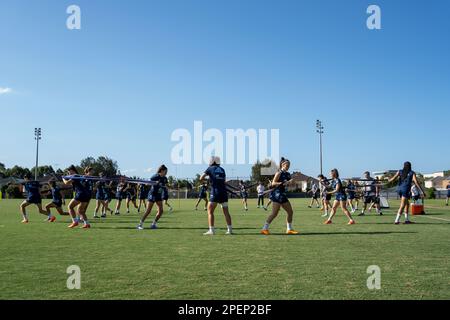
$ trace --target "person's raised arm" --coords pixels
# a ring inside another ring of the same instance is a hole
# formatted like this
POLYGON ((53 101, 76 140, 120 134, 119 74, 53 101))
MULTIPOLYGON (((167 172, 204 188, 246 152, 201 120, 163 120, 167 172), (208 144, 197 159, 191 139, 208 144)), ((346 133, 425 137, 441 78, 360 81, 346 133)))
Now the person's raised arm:
POLYGON ((396 180, 400 175, 400 171, 397 171, 396 173, 392 178, 388 179, 389 184, 390 183, 396 180))

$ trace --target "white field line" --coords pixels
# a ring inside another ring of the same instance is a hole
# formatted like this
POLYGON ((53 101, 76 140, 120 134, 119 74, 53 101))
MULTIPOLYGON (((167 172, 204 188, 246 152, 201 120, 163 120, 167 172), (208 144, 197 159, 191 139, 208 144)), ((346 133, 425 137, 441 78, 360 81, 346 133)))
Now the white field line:
POLYGON ((450 219, 447 219, 435 217, 424 215, 417 215, 413 217, 422 217, 436 220, 440 220, 450 222, 450 219))

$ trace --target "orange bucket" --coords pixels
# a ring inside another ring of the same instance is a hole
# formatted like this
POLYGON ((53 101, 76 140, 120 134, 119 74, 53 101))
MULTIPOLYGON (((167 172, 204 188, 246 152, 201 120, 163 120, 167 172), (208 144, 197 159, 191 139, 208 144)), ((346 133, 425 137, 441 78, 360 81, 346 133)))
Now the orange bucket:
POLYGON ((422 204, 412 204, 411 207, 411 214, 414 215, 420 215, 424 213, 424 205, 422 204))

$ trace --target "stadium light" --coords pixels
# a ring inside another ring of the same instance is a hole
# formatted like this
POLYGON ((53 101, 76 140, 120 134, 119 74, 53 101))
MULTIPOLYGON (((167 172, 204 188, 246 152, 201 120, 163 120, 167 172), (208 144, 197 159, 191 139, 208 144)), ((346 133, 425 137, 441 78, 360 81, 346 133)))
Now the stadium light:
POLYGON ((321 120, 316 120, 316 126, 317 130, 316 131, 319 135, 320 153, 320 174, 323 174, 323 162, 322 143, 322 135, 324 132, 324 128, 321 120))
POLYGON ((35 128, 35 132, 36 148, 36 156, 35 173, 35 180, 37 180, 38 170, 38 164, 39 146, 39 141, 40 141, 42 136, 41 131, 42 133, 41 128, 35 128))

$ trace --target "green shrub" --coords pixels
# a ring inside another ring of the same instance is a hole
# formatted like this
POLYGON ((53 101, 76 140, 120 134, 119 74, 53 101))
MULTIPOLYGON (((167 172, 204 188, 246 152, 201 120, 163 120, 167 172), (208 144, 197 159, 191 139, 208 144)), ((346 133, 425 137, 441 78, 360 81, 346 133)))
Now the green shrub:
POLYGON ((18 186, 14 185, 10 185, 6 188, 6 192, 9 198, 22 198, 22 194, 18 186))

